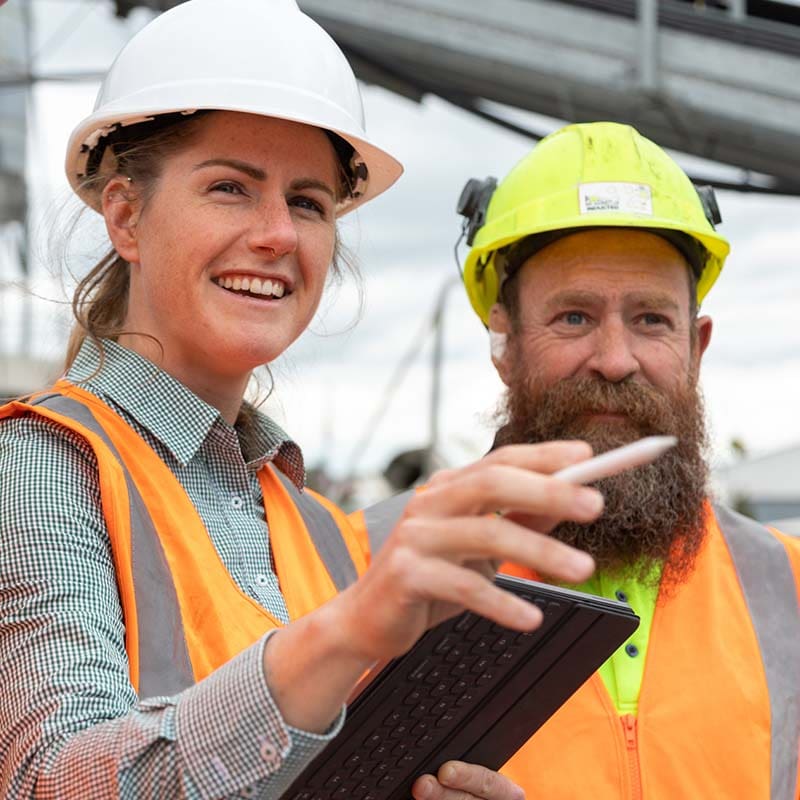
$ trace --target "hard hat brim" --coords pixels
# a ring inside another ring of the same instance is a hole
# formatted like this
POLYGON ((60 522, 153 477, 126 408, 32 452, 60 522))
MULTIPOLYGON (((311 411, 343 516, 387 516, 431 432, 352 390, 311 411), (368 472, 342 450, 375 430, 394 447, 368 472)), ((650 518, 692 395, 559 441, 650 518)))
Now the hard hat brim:
POLYGON ((148 90, 149 104, 144 108, 138 104, 135 94, 104 105, 101 112, 96 112, 85 119, 73 132, 67 146, 65 166, 70 185, 86 204, 97 211, 101 212, 100 195, 86 184, 86 172, 89 152, 101 138, 119 125, 125 126, 150 120, 159 115, 173 113, 189 113, 200 110, 231 111, 275 118, 305 124, 335 133, 351 144, 368 169, 368 180, 364 193, 343 205, 339 214, 348 213, 388 189, 402 174, 403 166, 384 149, 358 133, 360 125, 345 113, 341 107, 317 95, 301 96, 295 87, 284 87, 270 82, 256 88, 250 81, 232 84, 229 80, 219 87, 224 94, 224 102, 213 101, 214 88, 205 80, 194 85, 183 82, 180 87, 170 84, 148 90), (255 87, 261 96, 270 98, 270 105, 252 103, 255 87), (181 106, 168 102, 174 96, 179 87, 181 106), (320 113, 321 105, 325 110, 324 119, 320 113))

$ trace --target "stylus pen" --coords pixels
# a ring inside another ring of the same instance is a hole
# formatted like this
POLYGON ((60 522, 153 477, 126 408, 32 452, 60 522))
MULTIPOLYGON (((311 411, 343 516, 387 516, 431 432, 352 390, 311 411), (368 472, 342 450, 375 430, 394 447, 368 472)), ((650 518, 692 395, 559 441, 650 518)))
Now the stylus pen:
POLYGON ((678 440, 673 436, 651 436, 609 451, 582 462, 571 465, 555 473, 552 476, 575 484, 586 484, 618 473, 624 470, 651 462, 666 451, 676 445, 678 440))

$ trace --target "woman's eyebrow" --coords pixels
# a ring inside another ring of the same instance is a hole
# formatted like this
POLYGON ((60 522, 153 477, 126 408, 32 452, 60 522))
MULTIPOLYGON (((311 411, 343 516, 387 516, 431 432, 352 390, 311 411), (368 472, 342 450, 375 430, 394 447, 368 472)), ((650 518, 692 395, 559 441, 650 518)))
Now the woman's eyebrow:
MULTIPOLYGON (((204 161, 194 166, 193 171, 214 166, 226 166, 237 170, 258 181, 264 181, 267 176, 264 170, 252 164, 235 159, 219 158, 212 158, 204 161)), ((317 189, 327 194, 335 201, 336 194, 333 188, 323 181, 312 178, 301 178, 292 182, 291 188, 296 191, 301 191, 307 189, 317 189)))
POLYGON ((312 178, 302 178, 292 182, 291 188, 296 191, 300 191, 308 189, 314 189, 322 191, 330 196, 332 200, 336 200, 336 195, 332 187, 323 181, 312 178))
POLYGON ((262 181, 266 179, 266 175, 265 171, 249 163, 234 159, 218 158, 214 158, 201 162, 193 167, 193 172, 207 167, 216 166, 226 166, 237 170, 256 180, 262 181))

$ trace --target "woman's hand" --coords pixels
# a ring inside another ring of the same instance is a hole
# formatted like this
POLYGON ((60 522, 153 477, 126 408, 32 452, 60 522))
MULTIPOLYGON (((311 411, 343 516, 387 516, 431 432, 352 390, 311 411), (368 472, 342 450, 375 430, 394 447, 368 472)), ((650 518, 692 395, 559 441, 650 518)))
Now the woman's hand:
POLYGON ((589 556, 545 535, 558 520, 591 521, 601 514, 603 502, 599 491, 553 479, 549 474, 592 455, 590 446, 581 442, 559 442, 535 445, 513 445, 499 449, 469 467, 437 473, 424 491, 412 497, 401 519, 364 575, 358 581, 324 606, 274 633, 264 650, 264 666, 268 685, 288 724, 304 730, 321 732, 330 725, 361 675, 370 665, 405 653, 426 630, 465 608, 515 630, 533 630, 543 621, 538 607, 494 586, 493 578, 498 564, 509 560, 557 579, 577 583, 589 577, 595 565, 589 556))
POLYGON ((549 473, 591 456, 591 447, 578 441, 533 445, 517 445, 501 448, 469 467, 436 474, 424 491, 412 497, 401 519, 365 574, 330 604, 337 609, 340 629, 352 652, 369 661, 380 661, 406 652, 427 629, 466 608, 499 624, 520 630, 532 630, 542 622, 539 608, 494 586, 493 577, 498 563, 509 560, 566 582, 582 582, 593 572, 592 558, 547 536, 545 532, 560 520, 591 521, 602 512, 602 497, 596 489, 572 485, 549 477, 549 473))
POLYGON ((424 775, 417 779, 412 787, 412 795, 415 800, 525 800, 524 790, 505 776, 481 766, 457 761, 450 761, 441 766, 436 776, 424 775))

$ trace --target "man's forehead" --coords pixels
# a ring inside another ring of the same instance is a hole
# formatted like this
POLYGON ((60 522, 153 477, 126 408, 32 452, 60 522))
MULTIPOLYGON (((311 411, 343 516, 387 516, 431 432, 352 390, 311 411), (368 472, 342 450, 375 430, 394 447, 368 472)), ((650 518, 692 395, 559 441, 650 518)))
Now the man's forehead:
POLYGON ((688 289, 687 278, 690 268, 683 256, 668 242, 658 236, 642 231, 602 229, 573 234, 557 241, 530 257, 523 265, 521 278, 540 297, 568 291, 591 291, 597 294, 623 291, 627 294, 671 296, 674 301, 681 302, 688 289))

